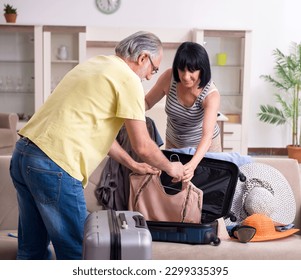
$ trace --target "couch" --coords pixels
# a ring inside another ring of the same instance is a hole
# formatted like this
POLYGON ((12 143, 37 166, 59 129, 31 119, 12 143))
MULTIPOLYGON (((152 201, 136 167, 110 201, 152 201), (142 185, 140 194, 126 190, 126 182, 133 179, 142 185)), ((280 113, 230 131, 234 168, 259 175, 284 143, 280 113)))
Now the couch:
MULTIPOLYGON (((242 243, 229 239, 223 240, 219 246, 203 245, 192 245, 162 242, 152 242, 152 258, 164 260, 173 259, 189 259, 196 260, 200 259, 209 260, 215 259, 219 260, 260 259, 258 260, 266 259, 270 260, 293 259, 301 260, 301 235, 298 233, 288 237, 271 241, 242 243)), ((9 168, 10 156, 0 156, 0 254, 0 259, 8 259, 12 260, 16 258, 17 246, 17 240, 14 236, 17 232, 18 211, 15 191, 9 175, 9 168)), ((298 162, 295 160, 287 158, 253 158, 258 162, 266 163, 278 169, 287 179, 292 188, 295 198, 297 204, 295 221, 295 227, 301 229, 301 197, 300 174, 298 162)), ((104 160, 98 167, 91 176, 89 180, 89 184, 85 190, 85 194, 88 210, 93 211, 101 209, 97 202, 94 193, 95 188, 99 181, 101 172, 105 162, 104 160)))
POLYGON ((15 113, 0 113, 0 155, 7 155, 11 154, 15 145, 18 136, 17 135, 17 124, 19 119, 17 114, 15 113))

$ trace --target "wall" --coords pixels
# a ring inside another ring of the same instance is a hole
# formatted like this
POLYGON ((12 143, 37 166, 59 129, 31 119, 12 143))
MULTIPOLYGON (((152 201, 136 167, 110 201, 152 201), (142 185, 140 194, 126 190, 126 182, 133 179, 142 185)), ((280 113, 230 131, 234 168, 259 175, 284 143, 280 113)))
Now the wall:
MULTIPOLYGON (((251 96, 250 100, 249 123, 249 136, 248 141, 249 147, 285 147, 289 141, 289 135, 286 127, 277 127, 260 122, 256 116, 260 104, 271 103, 273 99, 273 89, 265 82, 259 78, 260 75, 272 73, 273 62, 272 53, 273 49, 279 48, 286 53, 291 41, 300 42, 300 32, 295 20, 299 18, 298 12, 301 8, 301 3, 297 0, 283 0, 265 1, 255 0, 251 1, 231 0, 224 1, 220 0, 207 1, 203 0, 122 0, 121 7, 115 14, 105 15, 99 12, 95 5, 95 0, 66 0, 62 1, 30 0, 0 0, 0 8, 5 3, 10 3, 18 8, 17 24, 24 24, 82 25, 104 27, 127 27, 140 29, 156 30, 161 27, 169 28, 175 32, 179 29, 205 28, 210 29, 245 29, 252 30, 251 96)), ((0 17, 0 23, 4 23, 4 17, 0 17)))

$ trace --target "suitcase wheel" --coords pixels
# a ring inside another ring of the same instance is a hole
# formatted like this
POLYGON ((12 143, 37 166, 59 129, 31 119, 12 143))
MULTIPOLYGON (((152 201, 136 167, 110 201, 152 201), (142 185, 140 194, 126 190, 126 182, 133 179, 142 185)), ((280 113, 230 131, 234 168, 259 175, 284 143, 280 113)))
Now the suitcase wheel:
POLYGON ((231 222, 236 222, 237 220, 236 216, 233 214, 234 213, 230 211, 229 214, 224 217, 224 219, 225 219, 229 218, 231 222))
POLYGON ((245 182, 246 181, 246 177, 241 171, 239 174, 239 178, 241 182, 245 182))
POLYGON ((236 222, 237 220, 238 219, 234 216, 230 216, 230 221, 232 222, 236 222))
POLYGON ((221 242, 220 238, 217 237, 216 233, 211 232, 207 232, 205 235, 204 242, 204 244, 209 244, 214 246, 218 246, 221 242))
POLYGON ((216 246, 218 246, 221 242, 220 238, 216 237, 215 240, 214 239, 211 243, 211 245, 216 246))

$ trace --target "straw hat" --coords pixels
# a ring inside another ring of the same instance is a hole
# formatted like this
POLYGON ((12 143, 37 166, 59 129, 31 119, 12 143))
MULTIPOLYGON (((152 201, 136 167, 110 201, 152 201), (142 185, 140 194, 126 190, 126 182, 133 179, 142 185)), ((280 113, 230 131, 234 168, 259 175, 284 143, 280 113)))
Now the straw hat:
POLYGON ((247 177, 245 182, 238 181, 232 203, 231 211, 237 219, 235 223, 231 222, 229 218, 225 220, 226 225, 231 225, 239 223, 252 214, 263 214, 269 217, 274 221, 274 225, 286 225, 294 222, 296 211, 296 205, 294 196, 291 187, 281 172, 269 165, 261 163, 253 162, 254 163, 245 164, 240 167, 240 171, 247 177))
POLYGON ((262 214, 254 214, 252 215, 247 217, 242 223, 243 224, 241 225, 254 227, 256 230, 256 232, 254 236, 250 241, 252 242, 265 241, 277 239, 286 237, 291 235, 299 231, 299 229, 291 229, 284 231, 276 231, 273 220, 267 216, 262 214))

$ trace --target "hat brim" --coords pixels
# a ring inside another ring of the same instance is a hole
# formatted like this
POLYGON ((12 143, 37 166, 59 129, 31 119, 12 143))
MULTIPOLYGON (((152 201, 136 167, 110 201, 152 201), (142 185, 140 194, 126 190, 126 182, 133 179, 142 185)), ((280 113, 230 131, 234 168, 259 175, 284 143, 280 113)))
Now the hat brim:
POLYGON ((278 232, 276 231, 272 233, 265 235, 256 235, 249 241, 252 242, 260 242, 272 240, 278 239, 290 236, 299 231, 299 229, 290 229, 282 232, 278 232))
MULTIPOLYGON (((294 222, 296 211, 296 205, 294 196, 291 187, 286 179, 280 171, 273 167, 269 165, 263 163, 253 162, 254 163, 245 164, 240 167, 240 171, 244 174, 247 179, 256 178, 268 182, 272 186, 274 193, 274 202, 276 206, 276 210, 269 217, 274 221, 275 225, 286 225, 294 222)), ((226 219, 225 222, 227 225, 231 225, 239 223, 243 221, 247 216, 243 208, 242 202, 242 198, 245 190, 244 182, 238 181, 232 202, 231 211, 237 219, 234 224, 230 219, 226 219)))

